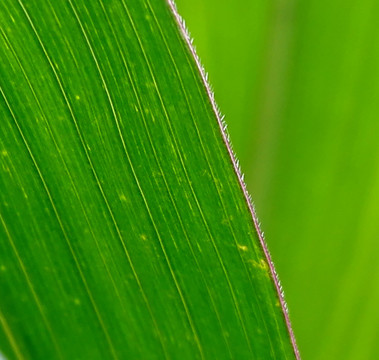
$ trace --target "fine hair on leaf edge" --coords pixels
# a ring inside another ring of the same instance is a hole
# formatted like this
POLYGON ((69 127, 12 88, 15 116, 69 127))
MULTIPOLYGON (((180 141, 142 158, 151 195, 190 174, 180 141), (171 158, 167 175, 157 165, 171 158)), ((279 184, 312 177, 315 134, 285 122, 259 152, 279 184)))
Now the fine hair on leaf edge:
POLYGON ((265 240, 263 231, 261 229, 259 220, 258 220, 252 198, 248 192, 246 184, 244 180, 244 175, 241 170, 239 162, 236 155, 233 150, 228 132, 227 131, 227 125, 225 121, 225 117, 221 112, 215 100, 214 93, 208 79, 208 75, 205 70, 197 53, 191 35, 187 28, 184 20, 178 12, 176 4, 173 0, 166 0, 171 10, 183 37, 188 46, 197 66, 217 120, 223 140, 227 149, 246 201, 252 217, 253 223, 270 270, 271 276, 274 282, 279 299, 285 321, 290 337, 296 359, 300 360, 300 353, 296 343, 295 337, 289 317, 288 307, 284 298, 284 293, 277 273, 265 240))

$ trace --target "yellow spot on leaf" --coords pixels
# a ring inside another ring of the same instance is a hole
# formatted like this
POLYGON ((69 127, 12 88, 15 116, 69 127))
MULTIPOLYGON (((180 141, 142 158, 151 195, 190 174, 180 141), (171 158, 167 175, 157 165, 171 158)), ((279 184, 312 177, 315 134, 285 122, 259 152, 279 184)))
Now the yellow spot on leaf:
POLYGON ((263 270, 267 271, 268 270, 268 266, 265 260, 263 259, 261 259, 259 263, 259 267, 263 270))
POLYGON ((237 244, 239 250, 246 251, 248 251, 248 247, 245 245, 243 245, 237 244))

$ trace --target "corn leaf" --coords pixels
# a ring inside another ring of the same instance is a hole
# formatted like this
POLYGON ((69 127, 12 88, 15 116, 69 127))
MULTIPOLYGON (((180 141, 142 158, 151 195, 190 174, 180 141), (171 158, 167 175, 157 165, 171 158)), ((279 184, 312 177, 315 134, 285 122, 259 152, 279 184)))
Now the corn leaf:
POLYGON ((5 0, 0 3, 0 297, 0 352, 8 359, 291 359, 298 355, 277 280, 236 162, 232 154, 211 92, 173 4, 162 1, 93 1, 75 0, 59 1, 5 0))

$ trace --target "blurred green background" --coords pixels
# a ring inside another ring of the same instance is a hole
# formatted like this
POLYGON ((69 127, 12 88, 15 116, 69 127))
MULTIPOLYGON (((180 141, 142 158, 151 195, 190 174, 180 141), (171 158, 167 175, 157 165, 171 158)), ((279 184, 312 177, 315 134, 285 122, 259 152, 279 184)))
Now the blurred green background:
POLYGON ((234 149, 239 159, 279 275, 284 288, 297 340, 303 359, 377 359, 379 355, 379 79, 379 2, 372 0, 353 1, 349 0, 273 0, 177 0, 178 10, 185 19, 214 89, 217 102, 225 115, 234 149))

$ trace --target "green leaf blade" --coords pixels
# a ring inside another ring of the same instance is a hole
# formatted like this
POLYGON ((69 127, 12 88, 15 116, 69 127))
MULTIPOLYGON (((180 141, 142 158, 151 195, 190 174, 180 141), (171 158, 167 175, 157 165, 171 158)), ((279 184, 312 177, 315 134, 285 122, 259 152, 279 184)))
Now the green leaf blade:
POLYGON ((0 303, 3 335, 9 342, 2 350, 10 358, 278 358, 293 358, 294 354, 278 297, 251 215, 213 109, 195 62, 175 23, 171 9, 164 3, 91 2, 71 1, 56 4, 8 1, 0 5, 2 31, 1 64, 2 124, 0 141, 3 169, 1 173, 1 263, 5 263, 0 287, 5 294, 0 303))

